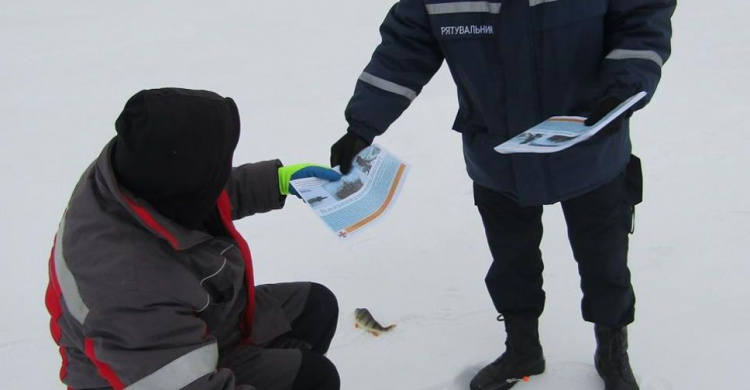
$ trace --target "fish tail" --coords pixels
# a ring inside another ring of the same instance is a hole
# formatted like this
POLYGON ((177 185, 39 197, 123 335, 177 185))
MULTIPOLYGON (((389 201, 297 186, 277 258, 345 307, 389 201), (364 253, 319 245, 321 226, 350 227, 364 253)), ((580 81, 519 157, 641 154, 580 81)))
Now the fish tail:
POLYGON ((376 323, 372 328, 378 331, 382 332, 386 332, 394 328, 395 326, 395 324, 390 325, 386 327, 385 327, 378 323, 376 323))

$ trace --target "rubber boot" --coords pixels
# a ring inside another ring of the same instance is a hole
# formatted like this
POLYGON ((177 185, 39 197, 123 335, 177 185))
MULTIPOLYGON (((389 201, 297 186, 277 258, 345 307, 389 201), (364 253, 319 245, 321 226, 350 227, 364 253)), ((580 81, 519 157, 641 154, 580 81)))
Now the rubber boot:
POLYGON ((595 325, 595 334, 597 345, 595 356, 595 364, 597 372, 604 381, 605 385, 605 390, 640 390, 631 368, 627 351, 628 347, 627 332, 626 328, 611 328, 599 325, 595 325))
MULTIPOLYGON (((538 325, 538 317, 509 316, 504 319, 506 331, 506 351, 496 360, 479 371, 470 383, 470 390, 503 390, 512 388, 517 382, 525 380, 529 376, 543 373, 545 369, 545 362, 541 345, 539 340, 538 325)), ((498 320, 503 321, 501 315, 498 320)))

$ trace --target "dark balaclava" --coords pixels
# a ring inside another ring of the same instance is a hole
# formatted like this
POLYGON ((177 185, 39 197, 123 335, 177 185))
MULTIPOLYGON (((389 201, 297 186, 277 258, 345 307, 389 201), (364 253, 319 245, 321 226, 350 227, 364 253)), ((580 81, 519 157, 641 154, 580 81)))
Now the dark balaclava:
POLYGON ((121 185, 154 207, 161 214, 189 229, 198 229, 215 207, 217 198, 226 185, 232 168, 232 157, 239 138, 240 126, 238 110, 233 100, 208 91, 167 88, 140 91, 128 100, 123 111, 115 123, 117 134, 112 161, 116 177, 121 185))

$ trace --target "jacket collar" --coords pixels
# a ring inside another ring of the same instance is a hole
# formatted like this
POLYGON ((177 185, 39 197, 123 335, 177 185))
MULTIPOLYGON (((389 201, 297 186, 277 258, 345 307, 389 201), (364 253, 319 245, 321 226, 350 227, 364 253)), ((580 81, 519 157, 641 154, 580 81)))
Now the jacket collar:
POLYGON ((186 228, 160 214, 146 202, 136 197, 128 190, 119 185, 114 173, 111 160, 114 139, 107 144, 95 163, 95 179, 98 185, 102 187, 105 193, 118 203, 144 228, 160 238, 168 242, 172 248, 179 251, 188 249, 200 243, 209 240, 213 237, 204 232, 186 228))

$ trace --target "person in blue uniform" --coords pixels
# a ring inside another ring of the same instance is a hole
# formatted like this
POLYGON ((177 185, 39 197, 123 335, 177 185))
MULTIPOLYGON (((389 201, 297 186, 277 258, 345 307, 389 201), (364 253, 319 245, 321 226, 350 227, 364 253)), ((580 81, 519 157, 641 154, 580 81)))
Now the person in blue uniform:
POLYGON ((466 170, 473 181, 475 203, 481 216, 493 259, 485 280, 489 293, 506 329, 505 351, 476 375, 470 385, 472 390, 507 389, 525 376, 543 373, 545 365, 537 323, 546 303, 542 277, 543 263, 539 247, 543 229, 541 218, 544 205, 560 203, 564 212, 570 241, 581 278, 583 319, 594 324, 597 346, 594 363, 608 390, 639 389, 627 357, 627 326, 634 321, 635 297, 627 264, 628 246, 635 205, 640 202, 642 186, 640 160, 632 154, 628 117, 653 98, 665 62, 670 54, 671 20, 676 0, 499 0, 489 1, 401 0, 392 7, 381 27, 382 41, 357 81, 355 91, 345 111, 349 129, 331 148, 331 164, 348 173, 353 157, 387 129, 413 101, 445 61, 457 86, 458 112, 452 128, 462 134, 466 170), (590 140, 553 154, 499 154, 492 148, 553 115, 586 115, 590 125, 629 97, 643 90, 649 95, 590 140))

